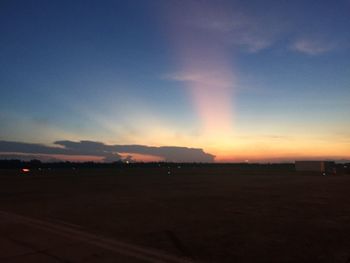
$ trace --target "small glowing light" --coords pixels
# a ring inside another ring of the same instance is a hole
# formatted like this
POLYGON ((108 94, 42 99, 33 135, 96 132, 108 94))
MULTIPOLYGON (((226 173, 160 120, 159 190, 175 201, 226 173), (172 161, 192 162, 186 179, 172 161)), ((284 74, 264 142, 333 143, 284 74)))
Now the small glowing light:
POLYGON ((30 172, 30 169, 26 168, 23 168, 22 171, 23 172, 25 173, 30 172))
POLYGON ((126 164, 129 164, 129 161, 126 161, 126 164))

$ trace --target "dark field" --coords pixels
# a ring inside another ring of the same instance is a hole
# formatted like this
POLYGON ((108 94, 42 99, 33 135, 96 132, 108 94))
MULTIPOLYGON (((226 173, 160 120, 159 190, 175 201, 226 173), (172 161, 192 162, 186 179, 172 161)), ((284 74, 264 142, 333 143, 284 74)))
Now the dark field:
POLYGON ((0 210, 7 211, 52 222, 66 222, 82 226, 86 231, 143 246, 156 248, 174 255, 185 256, 201 262, 350 262, 350 176, 343 175, 328 177, 313 175, 297 174, 291 170, 268 169, 264 170, 223 167, 172 167, 170 176, 166 167, 158 168, 80 169, 57 169, 38 171, 33 175, 18 176, 18 170, 0 170, 0 210))

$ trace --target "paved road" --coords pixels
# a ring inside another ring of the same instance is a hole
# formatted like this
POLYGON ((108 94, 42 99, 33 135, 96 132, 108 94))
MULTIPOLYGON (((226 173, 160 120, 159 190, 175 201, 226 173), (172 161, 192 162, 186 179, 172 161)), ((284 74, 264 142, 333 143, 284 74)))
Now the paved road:
POLYGON ((188 263, 193 261, 188 259, 176 257, 157 250, 137 246, 125 243, 117 240, 96 235, 89 233, 78 226, 63 222, 50 222, 27 217, 3 211, 0 211, 0 262, 15 263, 38 263, 42 262, 49 263, 65 262, 63 263, 94 262, 123 262, 128 263, 151 262, 188 263))

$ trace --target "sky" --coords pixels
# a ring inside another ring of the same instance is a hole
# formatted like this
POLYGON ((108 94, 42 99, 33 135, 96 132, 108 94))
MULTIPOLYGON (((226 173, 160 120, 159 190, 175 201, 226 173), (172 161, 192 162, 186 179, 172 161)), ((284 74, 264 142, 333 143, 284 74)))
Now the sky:
POLYGON ((350 0, 310 0, 222 1, 178 0, 78 1, 1 0, 0 8, 0 156, 42 156, 72 160, 110 160, 114 158, 130 158, 147 161, 154 160, 183 161, 250 162, 291 161, 299 159, 350 159, 350 0), (88 148, 95 145, 103 148, 104 153, 88 148))

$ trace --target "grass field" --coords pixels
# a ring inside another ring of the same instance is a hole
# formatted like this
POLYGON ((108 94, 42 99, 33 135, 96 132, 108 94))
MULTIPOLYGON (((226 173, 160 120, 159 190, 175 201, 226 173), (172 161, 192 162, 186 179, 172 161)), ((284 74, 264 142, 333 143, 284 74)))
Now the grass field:
POLYGON ((301 175, 289 170, 260 170, 223 167, 171 167, 153 168, 85 169, 57 169, 38 171, 31 175, 19 175, 18 170, 0 170, 0 209, 36 218, 58 222, 66 222, 81 226, 88 231, 139 245, 160 249, 175 255, 186 256, 202 262, 350 262, 350 176, 340 176, 328 177, 313 175, 301 175))

